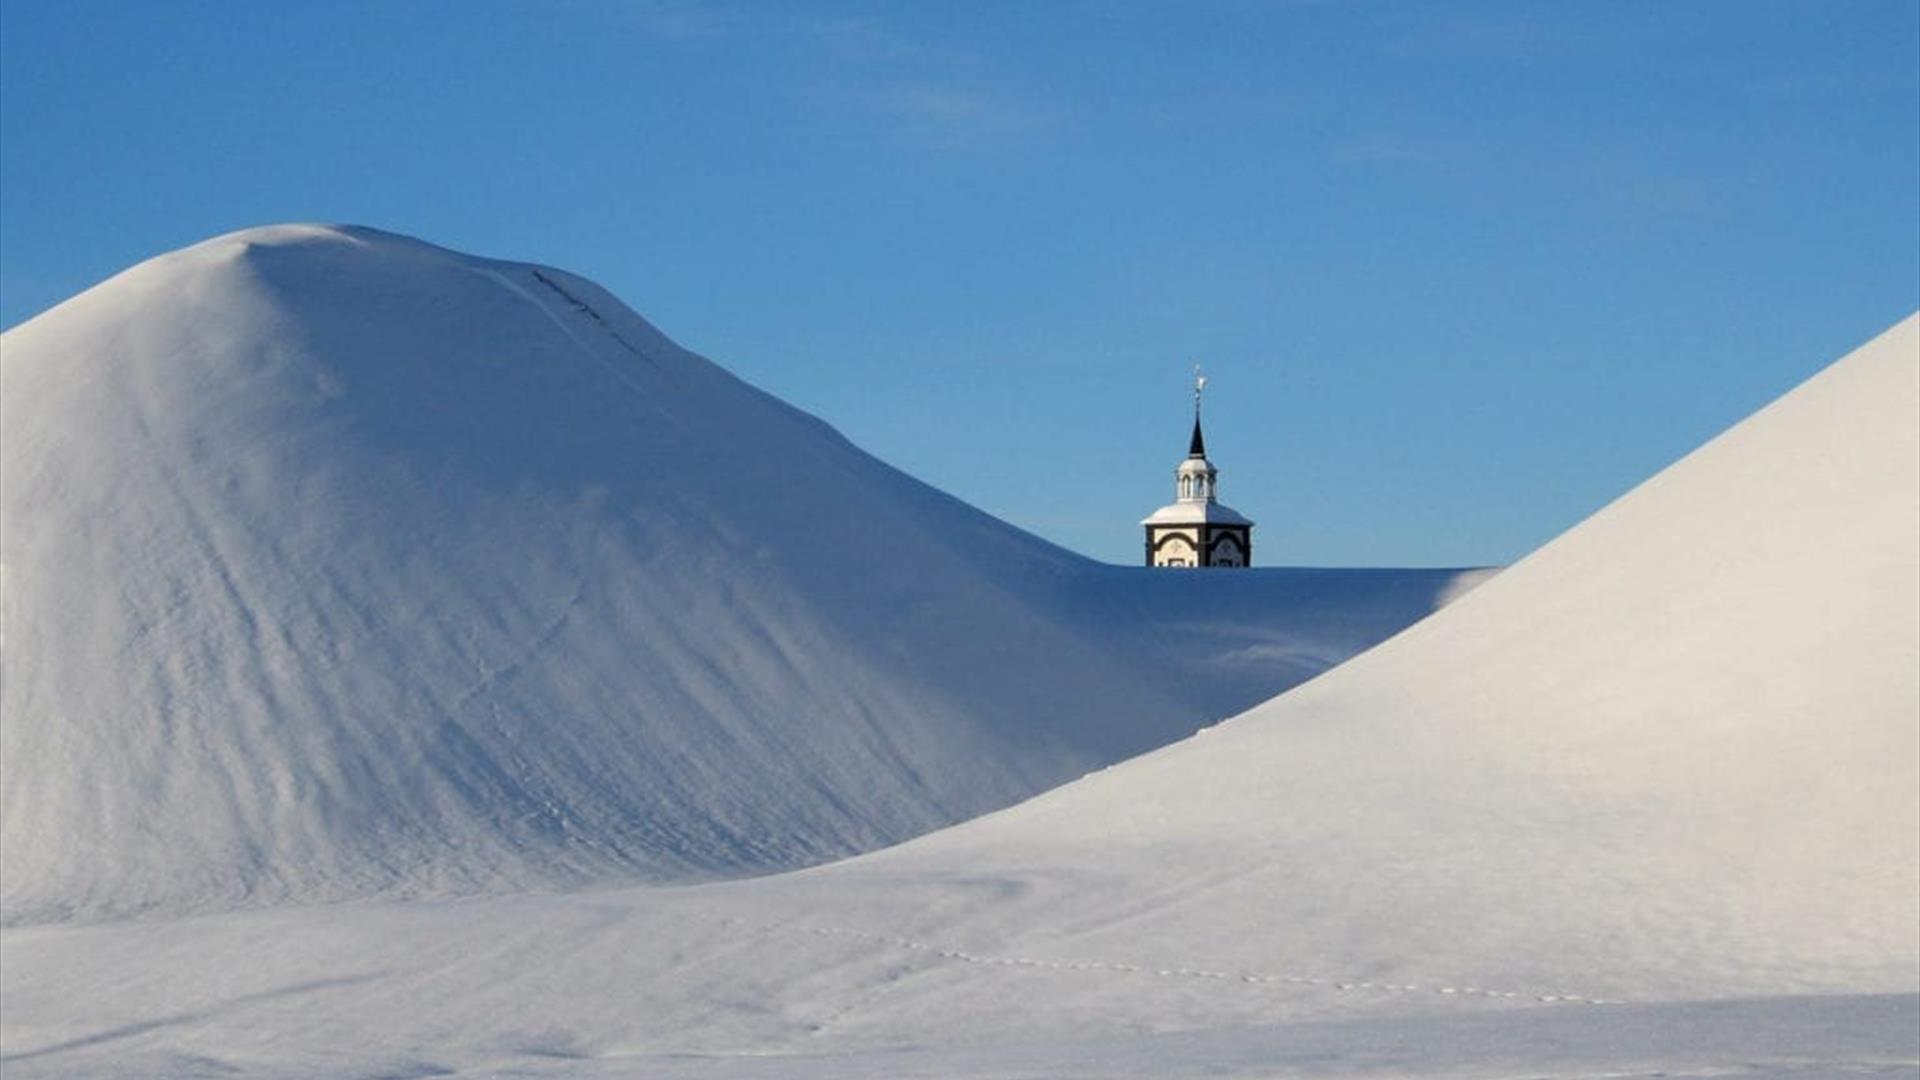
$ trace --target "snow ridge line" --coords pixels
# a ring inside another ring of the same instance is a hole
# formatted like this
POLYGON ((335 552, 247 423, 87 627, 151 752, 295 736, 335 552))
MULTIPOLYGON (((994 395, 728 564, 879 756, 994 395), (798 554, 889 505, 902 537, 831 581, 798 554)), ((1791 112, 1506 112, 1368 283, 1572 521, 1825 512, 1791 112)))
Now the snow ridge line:
POLYGON ((1024 967, 1055 970, 1096 971, 1218 981, 1245 984, 1279 984, 1323 987, 1339 992, 1372 991, 1392 993, 1476 997, 1566 1005, 1602 1006, 1624 1004, 1618 1000, 1562 993, 1540 993, 1498 990, 1468 986, 1436 986, 1252 973, 1237 973, 1186 967, 1160 967, 1122 962, 1049 960, 1012 956, 983 956, 899 936, 876 934, 833 926, 800 926, 767 924, 766 929, 847 938, 980 966, 1024 967))
POLYGON ((637 357, 650 364, 654 363, 653 359, 619 333, 592 307, 574 296, 538 269, 530 269, 531 274, 537 281, 563 298, 575 311, 583 313, 597 323, 616 342, 637 357))
MULTIPOLYGON (((554 310, 502 270, 475 268, 474 272, 490 279, 537 310, 572 341, 586 357, 606 371, 609 376, 645 400, 651 396, 647 389, 586 341, 554 310)), ((658 368, 657 362, 613 330, 599 314, 567 292, 543 274, 529 267, 532 276, 566 301, 574 310, 586 312, 620 345, 651 366, 658 368)))

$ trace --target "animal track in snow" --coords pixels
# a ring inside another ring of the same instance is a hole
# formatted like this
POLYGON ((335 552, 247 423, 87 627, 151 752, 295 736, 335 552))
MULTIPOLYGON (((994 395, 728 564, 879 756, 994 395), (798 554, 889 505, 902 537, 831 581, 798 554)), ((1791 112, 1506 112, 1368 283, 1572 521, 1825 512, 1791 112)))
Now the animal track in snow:
POLYGON ((1438 986, 1255 973, 1234 973, 1198 968, 1149 966, 1120 962, 1053 960, 1013 956, 984 956, 903 937, 827 926, 798 927, 769 924, 766 929, 841 937, 888 946, 978 966, 1023 967, 1070 971, 1098 971, 1172 978, 1199 979, 1247 984, 1272 984, 1321 987, 1338 992, 1375 992, 1405 994, 1429 994, 1592 1006, 1621 1004, 1617 1001, 1575 994, 1526 992, 1451 985, 1438 986))

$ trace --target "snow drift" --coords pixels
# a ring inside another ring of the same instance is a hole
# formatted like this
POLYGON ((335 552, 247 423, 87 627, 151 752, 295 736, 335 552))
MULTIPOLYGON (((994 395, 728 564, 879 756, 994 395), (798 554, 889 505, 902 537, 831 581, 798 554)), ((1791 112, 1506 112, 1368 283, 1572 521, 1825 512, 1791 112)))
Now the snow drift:
POLYGON ((1162 578, 1087 562, 1006 526, 875 461, 823 425, 677 347, 595 285, 553 269, 474 258, 358 227, 283 227, 242 232, 147 262, 4 335, 0 556, 5 593, 0 738, 0 899, 8 921, 386 893, 425 894, 616 879, 676 880, 792 867, 875 847, 988 810, 1169 739, 1309 676, 1423 615, 1454 580, 1448 572, 1267 572, 1233 581, 1162 578))
POLYGON ((18 928, 0 935, 1 1044, 10 1076, 444 1075, 833 1077, 1712 1076, 1907 1075, 1915 1064, 1920 676, 1920 321, 1909 319, 1456 603, 1375 650, 1243 716, 1015 807, 891 849, 796 873, 686 888, 291 908, 188 919, 18 928))
POLYGON ((863 874, 924 883, 1002 877, 1028 898, 988 915, 1007 947, 1135 956, 1146 963, 1294 972, 1363 984, 1561 991, 1626 998, 1913 991, 1920 964, 1920 315, 1898 325, 1441 612, 1349 663, 1213 730, 1000 813, 846 865, 834 889, 863 874))

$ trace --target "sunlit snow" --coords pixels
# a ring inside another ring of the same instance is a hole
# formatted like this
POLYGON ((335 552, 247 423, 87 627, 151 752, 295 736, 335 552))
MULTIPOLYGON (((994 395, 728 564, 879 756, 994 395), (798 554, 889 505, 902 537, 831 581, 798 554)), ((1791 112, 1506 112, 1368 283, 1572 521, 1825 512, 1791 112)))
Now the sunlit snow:
POLYGON ((0 1058, 11 1076, 660 1076, 664 1077, 1913 1076, 1920 1060, 1920 324, 1911 318, 1443 610, 1326 674, 1215 726, 1213 721, 1360 651, 1461 591, 1456 574, 1392 572, 1157 573, 1087 564, 917 484, 662 338, 593 285, 556 271, 471 259, 382 234, 332 229, 245 233, 146 264, 5 337, 5 880, 0 1058), (918 839, 838 862, 743 880, 660 885, 822 861, 933 830, 918 839))

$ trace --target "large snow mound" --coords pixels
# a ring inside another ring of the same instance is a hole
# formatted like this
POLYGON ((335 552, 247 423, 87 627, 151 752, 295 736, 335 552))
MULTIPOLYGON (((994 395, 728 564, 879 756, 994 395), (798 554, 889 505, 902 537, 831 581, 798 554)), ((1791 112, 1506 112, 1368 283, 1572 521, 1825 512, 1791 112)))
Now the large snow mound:
POLYGON ((839 1077, 1884 1076, 1911 1076, 1916 1063, 1917 847, 1920 504, 1920 325, 1910 319, 1432 618, 1362 657, 1231 722, 1017 806, 883 852, 795 873, 686 888, 291 908, 199 918, 20 928, 0 934, 0 1051, 12 1076, 425 1075, 839 1077))
POLYGON ((989 916, 1014 940, 1186 965, 1299 972, 1361 983, 1560 991, 1601 998, 1913 991, 1920 964, 1920 315, 1888 331, 1441 612, 1356 660, 1208 732, 1008 810, 846 866, 847 871, 927 881, 1005 877, 1030 898, 989 916))
POLYGON ((0 575, 5 597, 0 652, 0 900, 8 922, 385 893, 426 894, 611 880, 674 880, 781 869, 865 850, 1002 806, 1104 763, 1154 747, 1317 672, 1422 616, 1456 584, 1450 572, 1289 571, 1175 578, 1090 563, 998 522, 873 460, 826 427, 676 346, 594 284, 554 269, 482 259, 362 228, 291 226, 241 232, 145 262, 0 338, 0 575))

